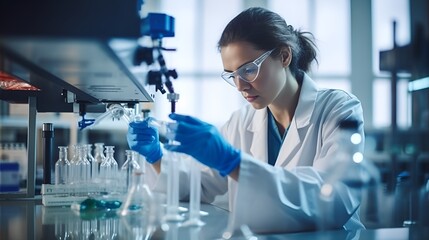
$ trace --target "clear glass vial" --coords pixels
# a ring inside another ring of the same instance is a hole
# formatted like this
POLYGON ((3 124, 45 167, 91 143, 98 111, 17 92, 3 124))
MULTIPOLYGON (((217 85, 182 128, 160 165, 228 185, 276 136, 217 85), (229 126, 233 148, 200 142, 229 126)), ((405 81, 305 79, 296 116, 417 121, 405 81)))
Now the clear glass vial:
POLYGON ((94 158, 95 163, 96 164, 92 165, 92 179, 96 179, 100 178, 100 172, 101 164, 106 160, 105 156, 103 152, 104 148, 104 143, 95 143, 95 151, 94 158))
POLYGON ((56 185, 63 184, 67 184, 69 179, 68 174, 70 166, 70 162, 68 161, 67 154, 67 147, 65 146, 59 146, 59 158, 56 163, 55 166, 55 183, 56 185))

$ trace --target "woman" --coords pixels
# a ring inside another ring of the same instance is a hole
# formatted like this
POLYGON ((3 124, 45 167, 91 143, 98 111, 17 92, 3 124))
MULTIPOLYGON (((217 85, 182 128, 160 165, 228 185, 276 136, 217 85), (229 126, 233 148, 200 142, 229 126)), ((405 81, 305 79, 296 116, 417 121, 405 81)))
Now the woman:
MULTIPOLYGON (((311 64, 317 58, 313 42, 301 32, 286 24, 285 20, 275 13, 262 8, 251 8, 244 11, 229 22, 222 34, 218 45, 224 67, 223 78, 237 89, 250 104, 235 112, 219 132, 211 125, 189 116, 171 114, 170 118, 178 122, 175 139, 182 144, 178 146, 165 145, 165 149, 186 153, 212 169, 203 172, 202 181, 202 200, 209 202, 217 195, 222 194, 229 190, 230 209, 234 214, 233 221, 236 227, 246 223, 255 232, 289 232, 315 229, 321 221, 323 227, 352 229, 363 228, 357 215, 359 203, 346 187, 340 184, 335 190, 335 194, 329 206, 322 205, 319 195, 323 180, 322 174, 334 159, 337 150, 334 146, 339 131, 337 122, 347 119, 356 119, 359 123, 359 130, 363 135, 363 118, 360 102, 352 95, 340 90, 318 89, 313 81, 307 74, 311 64), (332 216, 322 216, 321 211, 325 206, 331 209, 332 216)), ((147 122, 130 124, 128 141, 131 148, 146 156, 159 173, 162 154, 156 130, 147 126, 147 122)), ((186 189, 181 189, 184 197, 188 194, 186 189)))

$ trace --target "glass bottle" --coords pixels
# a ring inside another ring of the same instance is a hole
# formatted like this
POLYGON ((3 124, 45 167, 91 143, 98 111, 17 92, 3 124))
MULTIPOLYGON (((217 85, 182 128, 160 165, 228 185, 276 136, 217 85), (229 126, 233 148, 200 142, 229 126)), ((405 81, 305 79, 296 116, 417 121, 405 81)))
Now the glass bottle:
POLYGON ((65 146, 59 146, 59 158, 55 165, 55 183, 56 185, 63 184, 67 184, 69 179, 68 178, 68 174, 70 166, 70 162, 68 161, 67 154, 67 147, 65 146))
POLYGON ((112 174, 114 179, 118 172, 118 166, 117 162, 114 157, 114 152, 115 154, 114 147, 115 146, 106 146, 105 149, 106 147, 105 153, 106 151, 106 161, 110 163, 111 169, 112 174))
POLYGON ((100 174, 104 180, 107 186, 111 188, 115 188, 116 187, 116 183, 118 172, 118 165, 115 159, 114 158, 114 146, 105 146, 105 151, 106 157, 105 161, 101 164, 100 169, 100 174))
POLYGON ((85 165, 87 165, 86 168, 86 174, 85 172, 86 177, 86 181, 89 182, 90 182, 91 178, 91 164, 90 160, 88 156, 89 151, 87 145, 82 145, 83 153, 83 157, 85 165))
POLYGON ((85 154, 86 152, 86 147, 83 145, 78 145, 77 148, 78 155, 76 164, 77 168, 76 167, 77 171, 76 176, 79 180, 80 181, 84 183, 88 181, 89 180, 90 170, 90 166, 85 154))
POLYGON ((125 150, 126 156, 126 160, 123 165, 122 165, 120 174, 121 176, 122 181, 121 181, 125 187, 126 191, 127 190, 131 187, 132 183, 131 179, 132 179, 133 172, 136 171, 140 170, 140 166, 134 157, 134 151, 130 150, 125 150))
POLYGON ((94 156, 92 154, 92 144, 86 144, 86 157, 89 163, 90 167, 90 180, 95 179, 96 175, 96 173, 94 173, 94 166, 97 166, 94 156))
POLYGON ((101 164, 106 160, 105 156, 103 152, 104 148, 104 143, 95 143, 95 151, 94 158, 95 163, 96 164, 92 165, 92 171, 93 177, 92 175, 93 180, 100 178, 100 172, 101 164))
POLYGON ((78 178, 76 177, 77 171, 77 165, 76 165, 78 158, 77 145, 72 145, 73 153, 73 155, 69 162, 70 164, 68 177, 69 181, 68 179, 69 184, 75 184, 78 178))

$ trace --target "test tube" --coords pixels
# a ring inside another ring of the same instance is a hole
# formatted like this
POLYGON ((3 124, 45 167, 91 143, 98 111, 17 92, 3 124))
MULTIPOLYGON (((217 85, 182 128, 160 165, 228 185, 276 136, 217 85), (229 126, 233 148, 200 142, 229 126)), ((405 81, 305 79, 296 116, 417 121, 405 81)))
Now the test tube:
POLYGON ((194 160, 191 164, 191 168, 190 191, 190 202, 189 219, 185 222, 182 224, 185 226, 202 226, 206 223, 200 220, 200 215, 201 183, 201 173, 198 162, 194 160))
MULTIPOLYGON (((165 157, 163 158, 167 163, 167 212, 163 219, 166 221, 181 221, 185 218, 179 214, 181 208, 179 206, 179 166, 180 168, 179 156, 176 152, 166 151, 165 157)), ((174 132, 177 125, 173 122, 168 122, 160 121, 154 118, 149 118, 149 125, 157 128, 160 134, 164 135, 169 140, 169 144, 177 144, 174 140, 174 132)))
POLYGON ((166 214, 164 218, 165 221, 181 221, 185 218, 179 214, 179 166, 180 162, 179 162, 177 153, 167 151, 167 156, 163 159, 168 161, 167 166, 167 210, 166 214))

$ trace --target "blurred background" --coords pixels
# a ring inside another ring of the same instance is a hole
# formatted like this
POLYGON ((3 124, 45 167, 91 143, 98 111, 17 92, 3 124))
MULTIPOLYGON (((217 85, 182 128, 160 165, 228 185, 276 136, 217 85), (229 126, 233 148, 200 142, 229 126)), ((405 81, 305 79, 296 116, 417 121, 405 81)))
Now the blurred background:
MULTIPOLYGON (((164 38, 163 45, 168 48, 178 48, 173 52, 166 52, 164 56, 168 66, 176 69, 179 77, 173 81, 176 92, 181 95, 175 110, 179 113, 196 116, 219 127, 230 117, 231 113, 246 104, 239 93, 220 78, 223 67, 217 47, 217 42, 226 24, 235 16, 248 7, 258 6, 267 8, 283 16, 287 23, 299 29, 313 33, 319 50, 319 65, 314 65, 310 76, 322 87, 343 89, 356 95, 361 101, 363 106, 367 141, 366 156, 378 166, 388 190, 392 192, 396 185, 415 174, 419 187, 429 180, 429 147, 427 142, 429 121, 428 94, 427 65, 423 70, 400 65, 399 60, 393 60, 399 65, 393 65, 380 59, 380 52, 393 50, 399 46, 412 46, 413 50, 402 55, 395 55, 404 62, 413 63, 414 54, 428 49, 415 47, 413 40, 418 34, 415 23, 422 21, 427 42, 429 23, 427 15, 428 5, 427 1, 393 0, 239 0, 232 1, 227 0, 146 0, 143 8, 144 12, 161 12, 175 17, 175 38, 164 38), (392 117, 392 75, 395 75, 396 101, 396 116, 392 117), (419 88, 410 83, 423 79, 419 88)), ((79 131, 77 123, 81 118, 77 113, 49 112, 39 112, 37 116, 37 138, 40 144, 42 133, 41 125, 45 122, 53 123, 55 130, 54 150, 57 155, 56 146, 99 142, 116 146, 115 159, 121 164, 125 158, 127 122, 104 120, 89 130, 79 131)), ((0 148, 3 159, 10 158, 11 152, 26 157, 29 105, 0 100, 0 148)), ((150 115, 165 121, 171 108, 165 95, 153 91, 154 103, 142 103, 142 108, 151 110, 150 115)), ((42 145, 37 143, 37 172, 40 179, 42 164, 42 145)))

